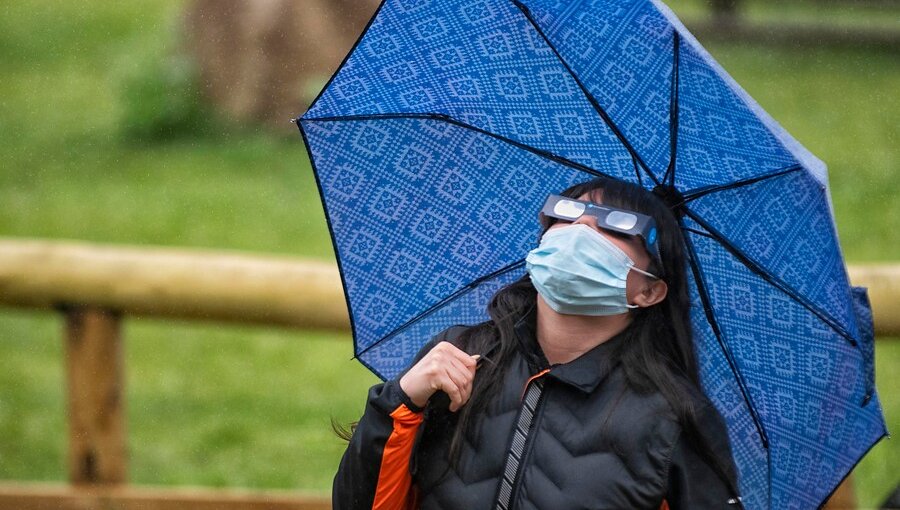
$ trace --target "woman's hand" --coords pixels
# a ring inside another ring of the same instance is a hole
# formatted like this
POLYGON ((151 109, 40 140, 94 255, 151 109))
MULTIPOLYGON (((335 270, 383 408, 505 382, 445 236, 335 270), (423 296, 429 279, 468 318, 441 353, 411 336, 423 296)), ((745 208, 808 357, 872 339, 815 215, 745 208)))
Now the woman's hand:
POLYGON ((444 341, 439 343, 433 348, 400 379, 399 383, 401 388, 410 398, 414 404, 420 407, 424 407, 431 396, 438 391, 444 391, 450 398, 449 410, 454 413, 469 400, 479 355, 470 355, 448 342, 444 341))

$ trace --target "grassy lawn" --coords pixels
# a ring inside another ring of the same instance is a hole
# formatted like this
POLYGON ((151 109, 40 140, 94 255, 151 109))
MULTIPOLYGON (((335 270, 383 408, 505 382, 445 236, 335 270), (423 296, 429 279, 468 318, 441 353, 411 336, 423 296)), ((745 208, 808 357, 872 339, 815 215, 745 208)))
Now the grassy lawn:
MULTIPOLYGON (((344 444, 331 433, 330 418, 345 422, 358 418, 360 399, 375 380, 359 363, 351 363, 347 337, 334 333, 297 332, 251 327, 225 327, 187 322, 139 320, 125 320, 127 418, 132 482, 150 484, 233 486, 327 490, 344 444)), ((0 358, 5 361, 0 380, 0 479, 65 480, 65 411, 61 337, 62 319, 43 314, 5 311, 0 316, 0 358)))
MULTIPOLYGON (((282 134, 214 122, 201 112, 179 124, 199 123, 200 136, 179 136, 148 142, 137 136, 161 105, 178 105, 180 89, 157 88, 135 98, 134 83, 153 85, 159 63, 168 61, 181 1, 166 0, 132 3, 66 3, 30 0, 0 6, 0 153, 0 236, 77 239, 101 242, 231 249, 332 259, 332 253, 315 185, 299 135, 286 123, 282 134)), ((330 418, 346 423, 360 415, 366 389, 376 379, 351 359, 349 336, 328 333, 128 318, 125 322, 128 432, 133 483, 328 490, 343 445, 330 432, 330 418)), ((900 261, 898 150, 900 64, 894 55, 822 48, 797 50, 720 44, 709 49, 733 75, 785 128, 828 164, 839 235, 849 262, 900 261)), ((65 479, 65 427, 60 317, 50 314, 3 309, 0 320, 0 479, 59 480, 65 479)), ((894 441, 882 441, 857 468, 855 481, 862 505, 875 506, 900 480, 900 451, 894 441)), ((896 339, 877 344, 877 379, 891 431, 900 430, 899 374, 900 342, 896 339)), ((771 4, 759 3, 759 17, 772 10, 771 4)))

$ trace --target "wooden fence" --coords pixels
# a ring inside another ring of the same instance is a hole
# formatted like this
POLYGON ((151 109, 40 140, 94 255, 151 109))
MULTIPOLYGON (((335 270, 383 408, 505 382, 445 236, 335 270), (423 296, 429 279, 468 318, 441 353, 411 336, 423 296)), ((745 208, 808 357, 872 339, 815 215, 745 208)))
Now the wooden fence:
MULTIPOLYGON (((112 247, 85 243, 0 238, 0 306, 55 310, 65 315, 67 403, 69 420, 68 485, 0 482, 0 509, 114 509, 171 510, 183 508, 237 510, 278 509, 317 510, 331 508, 327 497, 279 492, 255 492, 135 487, 128 485, 126 436, 123 415, 124 403, 121 325, 124 316, 165 317, 347 331, 349 324, 337 268, 332 264, 294 259, 209 251, 140 247, 112 247)), ((849 267, 853 284, 869 287, 878 335, 900 335, 900 264, 849 267)), ((856 508, 849 480, 839 489, 828 508, 856 508)))

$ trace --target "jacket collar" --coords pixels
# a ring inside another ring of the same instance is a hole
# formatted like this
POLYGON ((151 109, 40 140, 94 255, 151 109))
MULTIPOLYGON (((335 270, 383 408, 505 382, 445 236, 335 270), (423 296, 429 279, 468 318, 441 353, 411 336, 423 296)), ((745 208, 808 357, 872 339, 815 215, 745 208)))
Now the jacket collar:
POLYGON ((550 365, 537 342, 536 333, 537 308, 533 305, 513 326, 533 373, 549 368, 548 376, 574 387, 586 393, 593 392, 607 377, 619 362, 613 358, 614 352, 621 342, 626 341, 633 328, 633 322, 620 332, 605 342, 598 345, 570 362, 562 364, 550 365))

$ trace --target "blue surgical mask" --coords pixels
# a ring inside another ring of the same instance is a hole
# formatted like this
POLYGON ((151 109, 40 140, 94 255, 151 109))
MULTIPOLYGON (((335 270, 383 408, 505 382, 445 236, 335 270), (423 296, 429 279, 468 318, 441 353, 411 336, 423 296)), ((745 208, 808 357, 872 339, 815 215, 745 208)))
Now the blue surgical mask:
POLYGON ((549 230, 544 234, 538 247, 527 254, 526 268, 536 289, 552 309, 563 314, 600 316, 621 314, 638 305, 628 305, 626 294, 626 282, 629 271, 633 269, 653 278, 657 277, 634 266, 634 261, 614 243, 588 225, 576 223, 572 225, 549 230))

